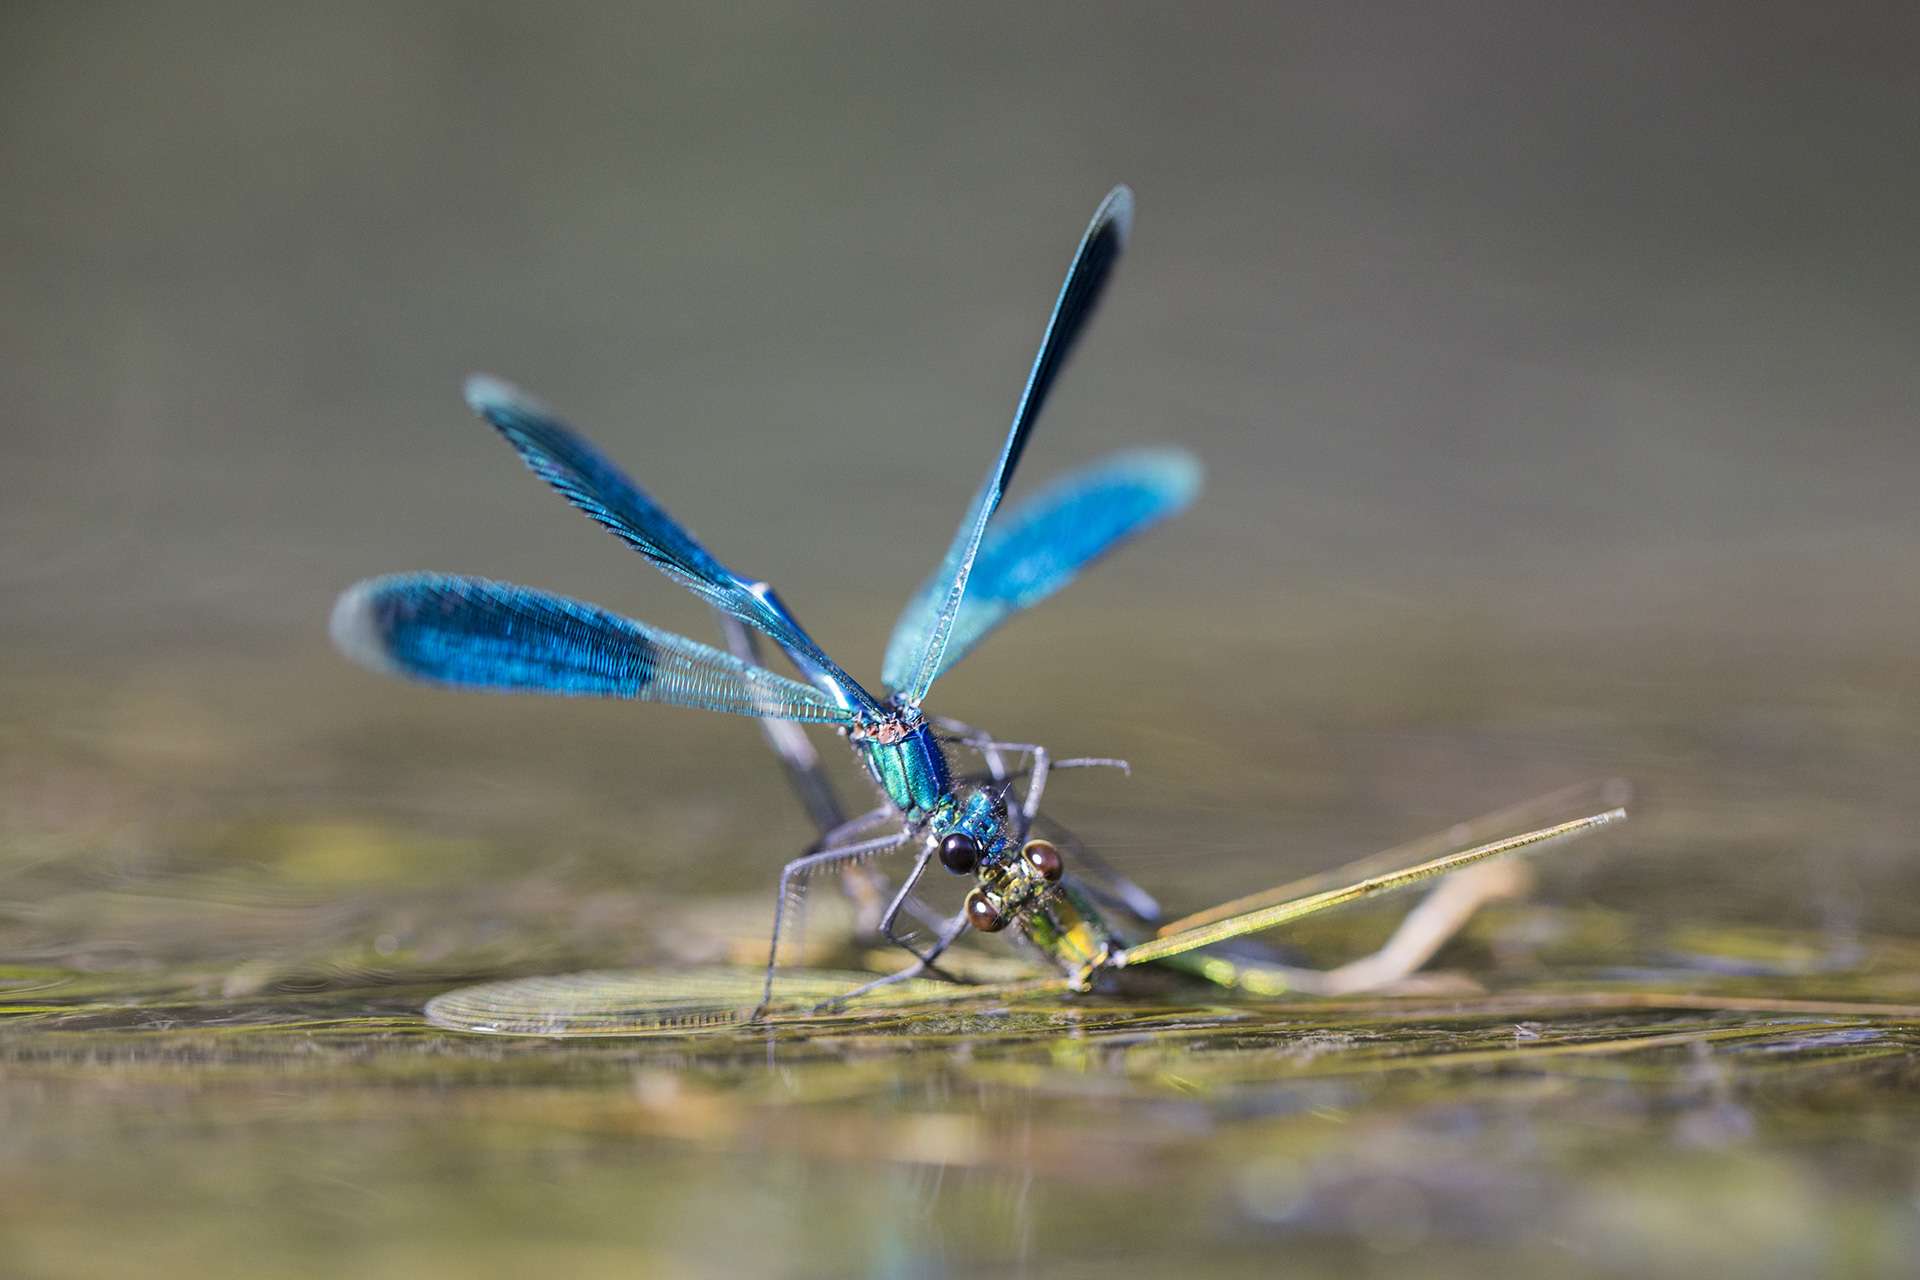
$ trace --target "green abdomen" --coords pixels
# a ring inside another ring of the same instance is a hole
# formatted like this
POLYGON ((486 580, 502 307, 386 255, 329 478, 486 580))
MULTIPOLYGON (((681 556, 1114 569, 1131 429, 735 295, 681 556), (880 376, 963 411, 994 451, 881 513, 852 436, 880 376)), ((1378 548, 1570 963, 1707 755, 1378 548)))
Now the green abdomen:
POLYGON ((1059 886, 1042 905, 1021 917, 1019 923, 1028 940, 1044 952, 1069 976, 1083 976, 1104 961, 1113 941, 1112 933, 1091 906, 1068 886, 1059 886))

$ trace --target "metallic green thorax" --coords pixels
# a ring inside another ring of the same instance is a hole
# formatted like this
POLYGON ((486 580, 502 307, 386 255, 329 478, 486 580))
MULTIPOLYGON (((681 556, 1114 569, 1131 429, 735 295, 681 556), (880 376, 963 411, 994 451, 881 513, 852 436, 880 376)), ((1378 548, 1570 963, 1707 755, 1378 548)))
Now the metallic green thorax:
POLYGON ((945 756, 930 727, 924 720, 890 742, 879 735, 859 736, 855 740, 869 770, 893 804, 901 810, 909 822, 922 821, 951 799, 951 776, 945 756))

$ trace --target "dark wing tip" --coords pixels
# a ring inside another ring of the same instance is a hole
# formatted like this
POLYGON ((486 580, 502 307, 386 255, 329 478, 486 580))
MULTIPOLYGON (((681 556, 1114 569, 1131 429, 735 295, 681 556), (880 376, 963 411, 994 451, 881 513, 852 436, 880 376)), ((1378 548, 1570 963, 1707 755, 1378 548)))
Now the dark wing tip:
POLYGON ((1124 247, 1131 235, 1135 206, 1135 197, 1131 188, 1123 183, 1115 186, 1105 197, 1096 211, 1091 224, 1094 230, 1108 225, 1117 242, 1117 247, 1124 247))

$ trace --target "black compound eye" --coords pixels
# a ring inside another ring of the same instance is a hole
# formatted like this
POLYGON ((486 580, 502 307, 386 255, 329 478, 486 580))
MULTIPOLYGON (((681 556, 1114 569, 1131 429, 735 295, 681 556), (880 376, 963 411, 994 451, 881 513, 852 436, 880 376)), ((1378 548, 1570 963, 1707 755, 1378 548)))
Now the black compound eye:
POLYGON ((953 832, 945 837, 940 844, 939 857, 942 865, 955 874, 966 874, 974 871, 980 851, 979 843, 972 837, 962 832, 953 832))
POLYGON ((1027 843, 1022 850, 1022 855, 1029 866, 1048 881, 1057 881, 1063 873, 1063 863, 1055 846, 1046 840, 1034 840, 1027 843))
POLYGON ((999 931, 1005 927, 1006 921, 999 911, 980 890, 976 889, 967 896, 965 908, 968 921, 977 930, 990 933, 999 931))

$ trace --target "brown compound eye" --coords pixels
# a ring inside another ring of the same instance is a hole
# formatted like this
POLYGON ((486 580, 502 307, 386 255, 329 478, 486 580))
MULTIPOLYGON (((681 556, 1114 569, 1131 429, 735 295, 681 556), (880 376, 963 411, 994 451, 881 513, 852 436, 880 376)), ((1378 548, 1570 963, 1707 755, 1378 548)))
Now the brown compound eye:
POLYGON ((1048 841, 1036 839, 1028 842, 1022 849, 1022 855, 1029 867, 1048 881, 1058 881, 1063 873, 1063 863, 1056 847, 1048 841))
POLYGON ((968 922, 979 931, 988 933, 997 932, 1005 927, 1006 921, 998 909, 990 901, 982 891, 976 889, 968 894, 965 905, 968 922))

